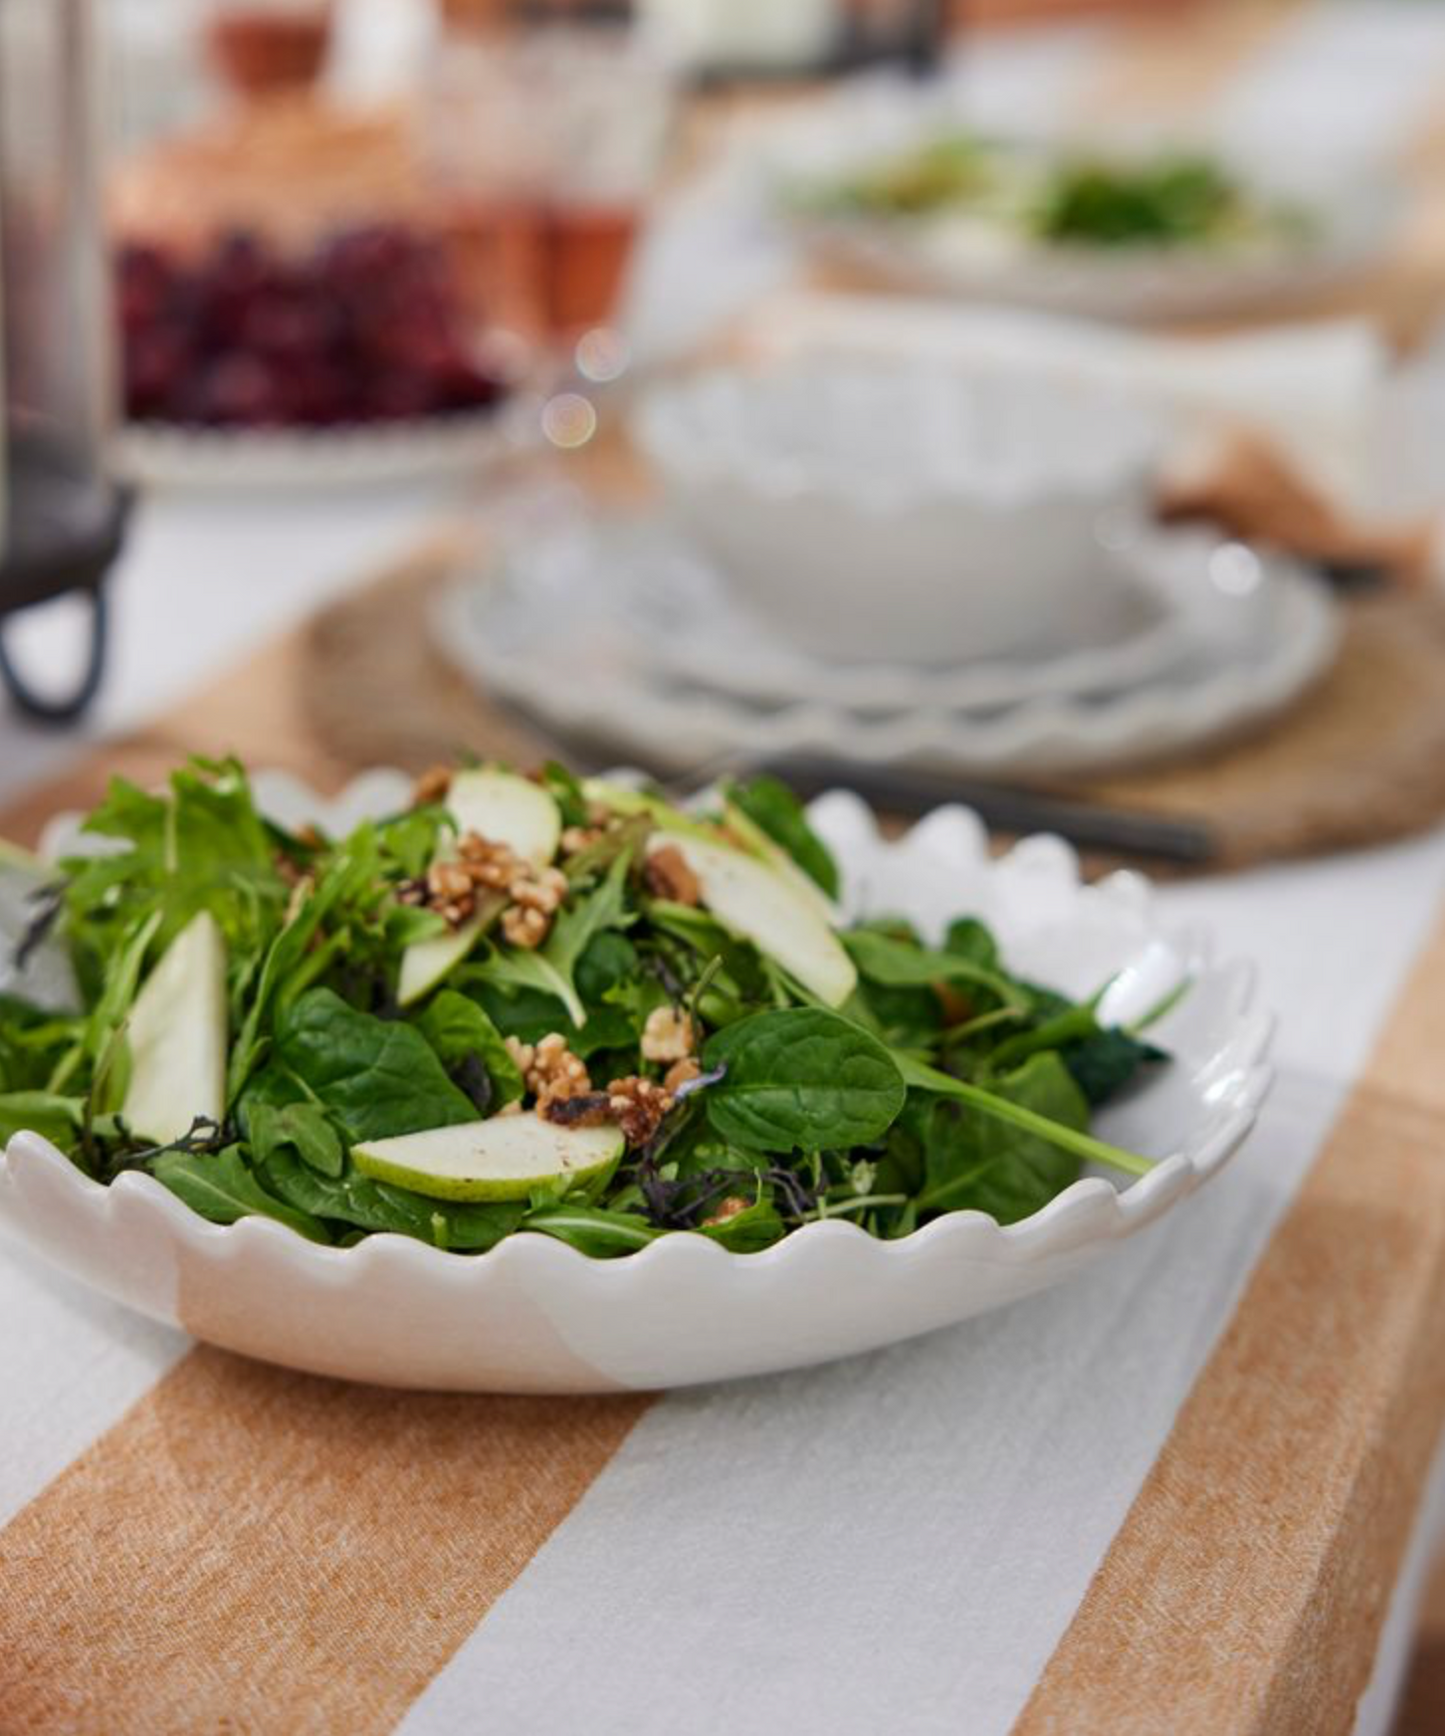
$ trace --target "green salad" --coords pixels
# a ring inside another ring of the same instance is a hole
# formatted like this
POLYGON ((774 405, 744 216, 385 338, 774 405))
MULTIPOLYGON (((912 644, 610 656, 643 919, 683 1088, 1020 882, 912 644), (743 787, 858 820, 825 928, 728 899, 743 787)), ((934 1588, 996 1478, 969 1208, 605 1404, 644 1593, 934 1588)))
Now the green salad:
POLYGON ((962 215, 989 219, 1023 237, 1046 243, 1104 249, 1218 247, 1300 237, 1310 231, 1308 216, 1296 203, 1258 193, 1218 160, 1195 153, 1168 152, 1148 157, 1113 157, 1082 152, 1036 153, 969 134, 947 133, 870 162, 839 179, 803 190, 798 203, 818 215, 911 218, 962 215))
POLYGON ((731 786, 686 813, 649 791, 577 779, 555 763, 530 778, 491 764, 437 769, 421 780, 410 808, 337 837, 284 829, 260 815, 240 764, 192 760, 157 795, 118 780, 84 825, 106 850, 67 859, 30 896, 10 992, 0 995, 0 1141, 26 1128, 48 1137, 96 1182, 139 1169, 217 1224, 260 1213, 319 1243, 345 1247, 375 1232, 397 1232, 457 1252, 483 1251, 514 1231, 542 1232, 597 1257, 625 1255, 670 1232, 700 1233, 740 1253, 763 1249, 804 1224, 839 1217, 882 1239, 904 1236, 942 1213, 976 1209, 1008 1223, 1037 1211, 1095 1161, 1132 1177, 1150 1165, 1090 1134, 1091 1112, 1165 1059, 1141 1031, 1102 1027, 1093 1001, 1075 1004, 1008 971, 987 928, 963 911, 939 940, 885 916, 844 926, 836 914, 840 870, 790 791, 772 778, 731 786), (74 978, 63 1011, 24 992, 41 962, 74 978))

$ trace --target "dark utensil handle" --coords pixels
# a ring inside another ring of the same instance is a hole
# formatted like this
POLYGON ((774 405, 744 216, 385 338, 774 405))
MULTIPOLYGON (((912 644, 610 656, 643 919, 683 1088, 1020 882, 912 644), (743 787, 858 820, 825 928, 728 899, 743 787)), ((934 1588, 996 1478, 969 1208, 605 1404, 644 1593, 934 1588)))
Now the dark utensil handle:
POLYGON ((5 623, 0 622, 0 677, 14 704, 25 716, 42 723, 57 725, 73 722, 82 715, 96 697, 103 675, 109 636, 109 609, 104 591, 98 587, 85 593, 90 605, 89 640, 84 667, 75 686, 58 698, 37 692, 20 671, 5 641, 5 623))
POLYGON ((915 816, 947 803, 961 803, 975 810, 990 829, 1013 833, 1054 832, 1077 846, 1195 866, 1211 863, 1219 854, 1217 838, 1207 822, 1196 818, 1176 819, 1108 807, 1035 790, 902 768, 860 764, 785 760, 765 767, 806 795, 831 787, 850 787, 878 808, 915 816))

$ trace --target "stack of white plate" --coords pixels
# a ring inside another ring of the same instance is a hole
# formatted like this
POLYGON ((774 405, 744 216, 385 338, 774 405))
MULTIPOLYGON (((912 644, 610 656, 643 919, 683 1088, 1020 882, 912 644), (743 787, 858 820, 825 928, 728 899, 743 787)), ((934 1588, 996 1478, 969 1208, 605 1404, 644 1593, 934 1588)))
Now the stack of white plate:
POLYGON ((899 369, 842 371, 802 364, 760 377, 728 372, 657 388, 641 407, 635 430, 664 482, 661 511, 630 522, 560 513, 507 540, 492 569, 457 580, 434 607, 435 642, 486 692, 508 700, 594 759, 623 755, 660 770, 698 775, 748 761, 808 758, 997 776, 1092 771, 1178 753, 1255 724, 1286 706, 1331 663, 1339 630, 1328 592, 1293 563, 1202 532, 1153 527, 1144 508, 1161 432, 1131 404, 1092 385, 899 369))

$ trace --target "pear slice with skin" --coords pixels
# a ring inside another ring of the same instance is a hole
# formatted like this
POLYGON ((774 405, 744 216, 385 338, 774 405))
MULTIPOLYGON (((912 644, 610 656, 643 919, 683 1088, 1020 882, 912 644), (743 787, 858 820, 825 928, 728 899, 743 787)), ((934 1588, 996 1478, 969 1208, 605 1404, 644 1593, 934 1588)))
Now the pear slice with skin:
POLYGON ((450 1201, 507 1201, 525 1199, 534 1189, 562 1182, 572 1186, 603 1179, 615 1167, 626 1145, 622 1130, 612 1125, 572 1128, 553 1124, 526 1112, 360 1144, 351 1149, 356 1167, 369 1177, 425 1196, 450 1201))
POLYGON ((132 1070, 121 1114, 133 1134, 165 1145, 184 1136, 199 1116, 220 1122, 225 1108, 228 1020, 225 942, 218 924, 208 912, 202 912, 175 938, 138 993, 126 1027, 132 1070))
POLYGON ((649 844, 649 854, 670 846, 676 848, 699 882, 703 904, 729 930, 754 944, 829 1007, 840 1007, 857 988, 856 968, 820 909, 820 897, 804 892, 769 864, 727 845, 682 832, 655 833, 649 844))
POLYGON ((830 927, 837 922, 839 912, 831 899, 786 851, 732 801, 725 802, 722 824, 695 818, 658 797, 601 779, 585 780, 583 794, 622 815, 646 814, 660 830, 679 838, 690 838, 706 845, 725 844, 724 828, 741 851, 769 866, 815 907, 817 914, 830 927))
MULTIPOLYGON (((561 815, 555 800, 543 788, 520 776, 489 767, 456 773, 445 803, 460 836, 471 831, 493 842, 505 845, 536 869, 551 864, 561 839, 561 815)), ((403 955, 397 994, 401 1007, 410 1006, 434 989, 470 952, 483 931, 502 909, 503 900, 489 900, 460 929, 412 944, 403 955)), ((450 841, 437 855, 440 862, 455 853, 450 841)))

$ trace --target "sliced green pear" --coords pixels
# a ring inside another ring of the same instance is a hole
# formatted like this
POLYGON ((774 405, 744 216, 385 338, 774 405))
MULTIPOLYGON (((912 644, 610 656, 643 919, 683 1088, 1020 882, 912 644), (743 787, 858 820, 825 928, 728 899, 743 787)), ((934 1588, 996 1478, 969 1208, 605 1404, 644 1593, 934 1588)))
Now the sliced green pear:
MULTIPOLYGON (((601 779, 588 779, 583 786, 585 796, 623 815, 647 814, 661 831, 710 845, 722 843, 721 828, 716 822, 696 819, 661 798, 601 779)), ((830 925, 837 921, 837 909, 824 892, 772 838, 735 804, 725 803, 723 825, 747 853, 770 866, 793 885, 798 892, 814 904, 822 920, 830 925)))
MULTIPOLYGON (((537 869, 552 863, 560 840, 561 814, 552 795, 528 779, 490 767, 456 773, 446 803, 459 835, 470 832, 506 846, 537 869)), ((496 916, 500 904, 491 904, 458 929, 412 945, 403 956, 397 996, 402 1007, 412 1005, 432 990, 470 953, 487 924, 496 916)), ((449 841, 437 858, 442 861, 454 852, 449 841)))
POLYGON ((699 882, 703 903, 724 926, 751 942, 831 1008, 843 1005, 857 985, 856 968, 814 900, 768 864, 729 846, 681 833, 654 834, 648 853, 670 846, 677 849, 699 882))
POLYGON ((789 853, 732 801, 725 804, 725 818, 728 829, 746 846, 749 852, 770 865, 800 893, 812 902, 825 922, 831 926, 837 922, 839 913, 834 903, 812 877, 804 871, 789 853))
POLYGON ((353 1147, 352 1155, 358 1169, 370 1177, 433 1198, 456 1201, 506 1201, 526 1198, 534 1188, 556 1183, 581 1184, 602 1178, 616 1165, 626 1145, 622 1130, 610 1125, 574 1128, 554 1125, 533 1114, 515 1114, 365 1143, 353 1147))
POLYGON ((161 1145, 186 1135, 198 1116, 220 1121, 224 1115, 228 1037, 225 943, 219 926, 210 914, 203 911, 175 938, 137 995, 127 1026, 132 1073, 121 1113, 134 1134, 161 1145))
POLYGON ((446 805, 460 833, 475 832, 488 839, 505 845, 537 869, 551 864, 556 854, 562 829, 561 814, 555 799, 542 787, 521 776, 490 767, 461 771, 454 776, 446 805))

